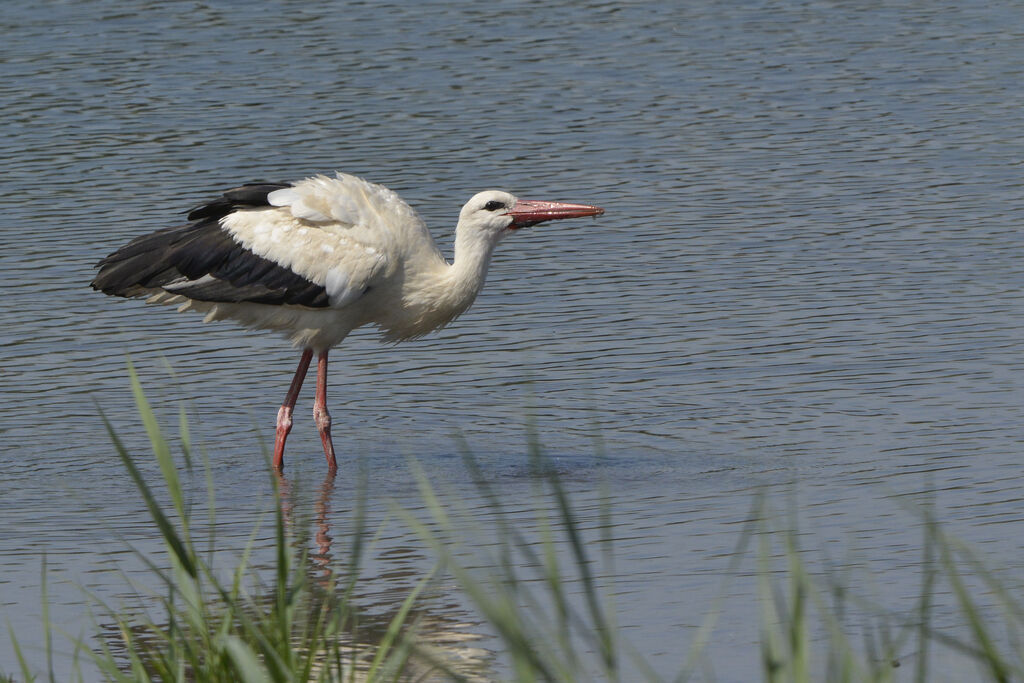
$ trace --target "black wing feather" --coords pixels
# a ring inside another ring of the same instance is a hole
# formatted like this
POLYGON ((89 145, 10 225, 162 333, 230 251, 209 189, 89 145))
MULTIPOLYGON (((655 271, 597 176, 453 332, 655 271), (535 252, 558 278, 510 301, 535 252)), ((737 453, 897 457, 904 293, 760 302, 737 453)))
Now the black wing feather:
POLYGON ((267 195, 273 191, 290 187, 291 183, 250 182, 224 192, 222 197, 190 210, 187 217, 190 221, 205 218, 219 219, 240 208, 254 208, 269 206, 267 195))
POLYGON ((278 183, 249 183, 224 193, 222 197, 190 211, 188 225, 164 229, 136 238, 98 263, 99 271, 91 286, 109 295, 132 296, 147 294, 145 290, 160 289, 201 301, 220 302, 249 302, 276 305, 286 304, 325 308, 329 303, 325 288, 283 266, 256 254, 237 242, 220 224, 220 219, 236 210, 268 206, 267 194, 291 185, 278 183))

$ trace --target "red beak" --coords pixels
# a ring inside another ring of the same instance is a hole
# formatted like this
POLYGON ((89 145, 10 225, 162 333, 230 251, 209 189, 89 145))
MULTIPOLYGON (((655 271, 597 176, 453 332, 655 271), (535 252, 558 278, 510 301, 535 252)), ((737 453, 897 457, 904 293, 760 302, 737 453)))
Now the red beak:
POLYGON ((604 209, 599 207, 581 204, 525 200, 517 200, 508 214, 513 217, 513 222, 508 229, 517 229, 534 225, 548 220, 594 216, 598 216, 604 213, 604 209))

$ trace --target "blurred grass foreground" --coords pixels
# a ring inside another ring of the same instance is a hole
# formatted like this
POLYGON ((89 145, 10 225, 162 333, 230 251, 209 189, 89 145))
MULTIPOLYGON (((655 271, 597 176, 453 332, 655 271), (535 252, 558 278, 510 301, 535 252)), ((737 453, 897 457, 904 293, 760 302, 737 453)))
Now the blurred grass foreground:
MULTIPOLYGON (((70 638, 75 649, 74 680, 91 680, 79 664, 82 657, 106 681, 342 682, 411 681, 550 681, 717 680, 705 650, 718 625, 721 596, 740 571, 740 558, 755 555, 759 598, 749 611, 759 623, 760 670, 751 671, 749 680, 808 682, 965 680, 935 666, 938 652, 965 661, 974 680, 1024 681, 1021 634, 1024 629, 1024 606, 1019 598, 962 543, 945 535, 926 505, 922 510, 921 588, 912 616, 898 615, 851 595, 838 572, 812 572, 798 543, 796 514, 780 525, 761 495, 754 499, 715 602, 699 626, 678 635, 680 669, 667 679, 647 661, 649 654, 625 640, 617 628, 612 597, 600 590, 595 571, 612 572, 611 506, 601 510, 609 519, 599 538, 587 538, 555 468, 548 466, 535 439, 529 447, 537 478, 535 513, 542 531, 539 539, 525 536, 467 452, 464 461, 489 509, 484 521, 438 492, 415 462, 411 464, 427 514, 419 518, 396 507, 395 514, 432 551, 436 563, 383 620, 357 605, 353 597, 371 577, 360 577, 361 561, 375 534, 363 524, 335 542, 346 562, 332 563, 328 552, 310 553, 312 519, 298 519, 287 482, 273 475, 276 504, 269 515, 274 539, 271 569, 250 564, 256 530, 230 570, 218 565, 212 529, 201 535, 182 484, 181 468, 192 469, 194 456, 183 411, 180 423, 182 456, 174 457, 133 369, 129 364, 132 390, 160 471, 159 488, 154 489, 104 416, 113 446, 141 496, 167 551, 159 560, 136 551, 158 588, 129 608, 113 608, 92 595, 87 598, 107 625, 89 639, 70 638), (425 594, 453 589, 469 600, 499 651, 482 653, 465 634, 444 638, 419 604, 425 594), (940 590, 953 596, 963 628, 954 636, 934 626, 933 609, 940 590), (852 633, 844 616, 850 608, 869 613, 871 626, 852 633), (468 539, 467 529, 481 530, 491 539, 485 562, 468 539)), ((1 665, 0 679, 54 681, 53 640, 61 631, 48 620, 44 585, 43 626, 47 636, 42 647, 29 650, 11 633, 17 663, 1 665), (43 649, 44 663, 30 659, 43 649)), ((208 516, 214 516, 212 479, 207 465, 208 516)))

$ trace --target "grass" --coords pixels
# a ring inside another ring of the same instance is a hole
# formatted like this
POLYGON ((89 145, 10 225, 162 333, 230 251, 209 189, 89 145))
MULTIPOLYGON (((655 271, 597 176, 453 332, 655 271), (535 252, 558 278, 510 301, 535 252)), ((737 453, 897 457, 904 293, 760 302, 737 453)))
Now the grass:
MULTIPOLYGON (((106 681, 244 681, 248 682, 453 680, 578 681, 666 680, 653 669, 645 653, 622 638, 611 596, 603 594, 596 574, 614 575, 613 508, 607 500, 600 506, 596 531, 586 529, 556 471, 545 461, 534 437, 530 452, 537 478, 533 512, 540 537, 520 530, 521 510, 513 514, 464 446, 464 462, 486 507, 486 514, 457 505, 455 496, 439 493, 417 463, 411 463, 427 516, 395 508, 395 514, 432 551, 436 564, 385 617, 368 614, 353 597, 366 580, 360 576, 361 559, 374 538, 361 522, 341 541, 347 561, 338 567, 309 552, 311 519, 298 519, 290 495, 277 477, 269 474, 278 505, 257 526, 233 568, 219 567, 213 535, 199 538, 179 472, 197 465, 184 416, 179 421, 182 456, 175 457, 130 365, 132 391, 160 472, 157 492, 104 417, 113 446, 146 506, 166 550, 166 562, 138 553, 159 589, 132 608, 117 608, 90 597, 114 632, 87 641, 72 638, 76 657, 86 657, 106 681), (426 595, 437 590, 440 576, 468 599, 500 643, 501 675, 488 665, 466 666, 455 663, 431 643, 426 595), (273 530, 273 570, 257 572, 249 561, 262 524, 273 530)), ((719 621, 722 603, 745 558, 755 558, 757 579, 760 634, 760 671, 750 675, 771 682, 861 682, 957 680, 932 667, 940 656, 968 663, 977 681, 1024 681, 1024 606, 1017 595, 963 543, 944 534, 928 504, 917 511, 922 521, 921 587, 913 610, 898 612, 851 595, 841 570, 812 570, 799 543, 798 516, 791 513, 782 524, 758 495, 739 535, 719 591, 701 625, 692 631, 684 662, 670 681, 714 680, 714 665, 704 653, 719 621), (952 595, 964 628, 958 637, 942 631, 933 623, 937 595, 952 595), (860 627, 851 627, 850 614, 861 615, 860 627)), ((0 681, 55 681, 52 639, 60 630, 49 622, 44 584, 45 675, 11 634, 19 677, 0 675, 0 681)), ((215 506, 210 471, 203 458, 206 476, 211 530, 215 506)), ((357 500, 355 517, 366 519, 357 500)))
MULTIPOLYGON (((232 681, 353 681, 359 668, 367 680, 393 680, 403 668, 411 650, 407 641, 399 637, 404 616, 396 620, 376 647, 368 664, 362 663, 362 654, 345 651, 359 622, 350 600, 356 575, 337 591, 334 584, 311 581, 306 543, 289 540, 282 506, 275 506, 272 522, 275 537, 276 563, 270 584, 248 591, 250 542, 228 583, 220 578, 208 553, 202 553, 192 535, 190 515, 175 462, 133 369, 129 367, 136 403, 151 442, 173 514, 165 512, 110 424, 105 423, 116 450, 142 497, 168 551, 170 567, 161 567, 140 555, 165 590, 158 612, 163 620, 139 620, 138 615, 106 610, 117 624, 122 643, 116 652, 105 644, 95 652, 94 663, 109 681, 163 680, 232 681)), ((192 459, 186 430, 182 429, 186 463, 192 459)), ((415 591, 406 599, 409 606, 417 599, 415 591)), ((352 562, 358 565, 358 540, 352 562)), ((275 494, 281 496, 274 478, 275 494)))

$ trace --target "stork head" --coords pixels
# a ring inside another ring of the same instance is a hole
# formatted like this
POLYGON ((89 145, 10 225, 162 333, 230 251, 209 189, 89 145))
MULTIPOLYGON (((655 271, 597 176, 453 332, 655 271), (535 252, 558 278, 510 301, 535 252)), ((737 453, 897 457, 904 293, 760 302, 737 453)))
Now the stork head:
POLYGON ((549 220, 601 215, 605 212, 602 208, 588 205, 518 199, 510 193, 494 190, 488 190, 475 195, 465 204, 460 213, 459 224, 493 237, 495 242, 510 231, 534 225, 549 220))

